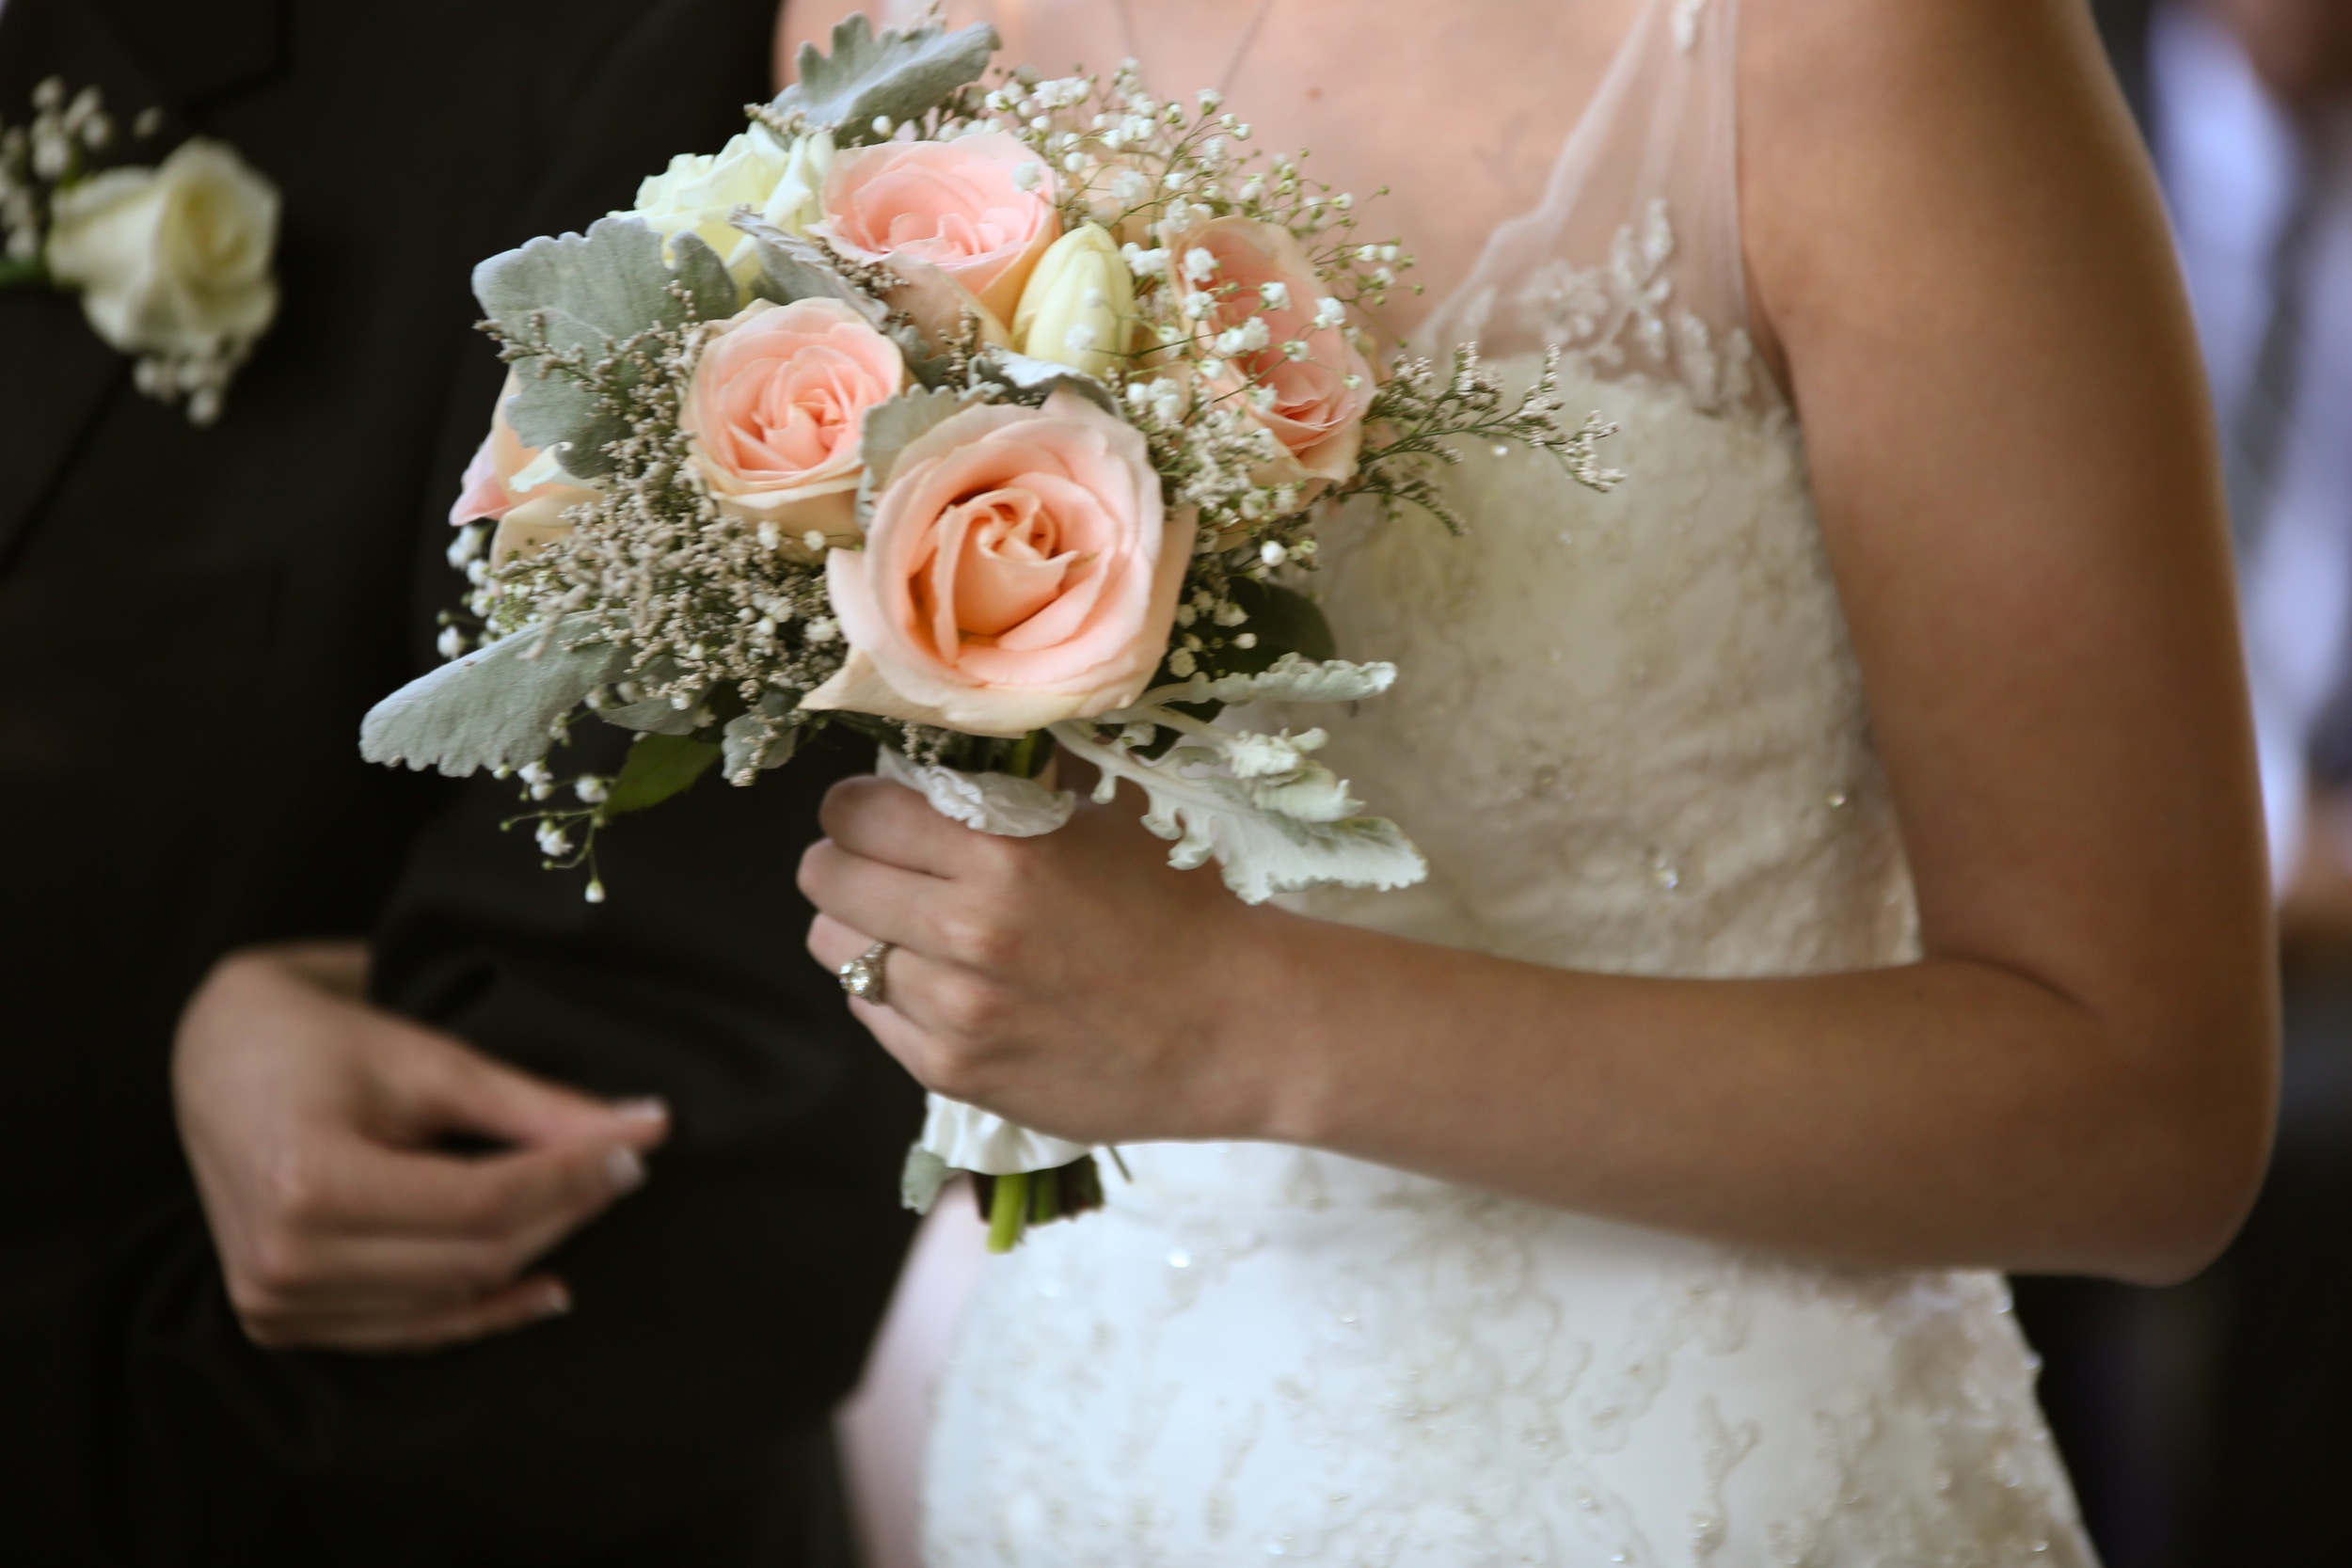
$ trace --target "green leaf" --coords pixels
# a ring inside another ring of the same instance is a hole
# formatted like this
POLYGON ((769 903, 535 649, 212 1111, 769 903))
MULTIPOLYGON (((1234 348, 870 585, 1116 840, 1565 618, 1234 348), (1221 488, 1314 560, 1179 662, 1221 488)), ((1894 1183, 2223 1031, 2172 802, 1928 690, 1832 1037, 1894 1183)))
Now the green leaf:
POLYGON ((1248 614, 1248 621, 1233 630, 1253 633, 1257 644, 1248 650, 1232 646, 1232 632, 1227 635, 1227 647, 1216 654, 1218 673, 1258 673, 1269 668, 1281 655, 1294 653, 1317 663, 1337 658, 1336 639, 1320 607, 1304 594, 1286 586, 1236 577, 1230 584, 1228 597, 1248 614))
MULTIPOLYGON (((635 216, 600 218, 586 233, 539 238, 482 262, 474 271, 472 286, 485 309, 510 343, 531 340, 542 320, 549 348, 602 358, 616 343, 650 327, 729 316, 736 309, 736 285, 714 251, 692 233, 679 233, 671 242, 676 270, 664 261, 662 236, 635 216), (671 293, 672 283, 682 285, 683 300, 671 293)), ((505 413, 526 445, 560 450, 567 472, 583 480, 600 477, 613 466, 602 448, 628 432, 625 420, 579 382, 560 372, 532 373, 536 356, 519 359, 519 389, 505 413)))
POLYGON ((686 736, 648 734, 631 745, 623 767, 599 812, 603 821, 652 806, 688 789, 722 754, 721 745, 686 736))
POLYGON ((844 142, 873 139, 872 120, 880 115, 899 122, 917 119, 983 74, 1000 41, 994 28, 985 23, 949 33, 936 24, 875 36, 865 14, 853 13, 833 28, 831 55, 819 52, 813 42, 803 44, 796 64, 796 83, 772 101, 777 114, 799 114, 815 125, 844 132, 844 142))
POLYGON ((517 768, 546 755, 555 721, 627 667, 625 651, 605 637, 605 626, 596 614, 583 612, 565 617, 552 630, 536 624, 442 666, 384 699, 370 711, 361 724, 361 753, 369 761, 421 769, 430 765, 452 776, 466 776, 478 768, 517 768))

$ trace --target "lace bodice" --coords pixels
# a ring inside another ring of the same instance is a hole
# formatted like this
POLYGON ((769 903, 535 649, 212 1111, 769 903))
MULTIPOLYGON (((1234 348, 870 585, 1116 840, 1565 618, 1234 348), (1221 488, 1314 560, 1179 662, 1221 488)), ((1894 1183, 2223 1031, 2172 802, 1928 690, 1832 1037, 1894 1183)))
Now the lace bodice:
MULTIPOLYGON (((1530 1564, 1820 1565, 2088 1563, 2073 1504, 2032 1402, 2030 1365, 1996 1275, 1831 1271, 1537 1207, 1312 1151, 1238 1144, 1136 1148, 1103 1214, 1042 1230, 991 1272, 943 1396, 927 1523, 930 1560, 945 1568, 1201 1565, 1277 1558, 1375 1568, 1530 1564)), ((1304 895, 1307 912, 1535 962, 1625 973, 1715 977, 1813 973, 1892 964, 1914 955, 1915 923, 1899 834, 1808 487, 1801 432, 1748 346, 1730 177, 1731 7, 1723 0, 1648 0, 1536 213, 1505 228, 1429 331, 1434 341, 1474 336, 1504 357, 1566 351, 1563 395, 1621 422, 1607 461, 1631 477, 1608 497, 1577 489, 1539 457, 1475 451, 1454 477, 1470 532, 1359 520, 1327 545, 1318 586, 1345 652, 1400 665, 1395 690, 1348 717, 1301 716, 1332 731, 1326 759, 1422 845, 1432 876, 1406 893, 1304 895)))
POLYGON ((1327 726, 1330 765, 1412 832, 1432 863, 1429 881, 1396 895, 1323 892, 1295 900, 1308 912, 1531 961, 1612 972, 1717 976, 1815 973, 1883 964, 1912 957, 1913 914, 1899 842, 1805 483, 1802 449, 1784 414, 1708 416, 1686 387, 1586 378, 1566 387, 1621 422, 1610 461, 1638 477, 1606 497, 1572 487, 1543 460, 1518 451, 1470 454, 1454 484, 1476 521, 1472 537, 1455 541, 1433 524, 1368 529, 1333 546, 1322 593, 1343 647, 1377 651, 1403 672, 1392 693, 1327 726))

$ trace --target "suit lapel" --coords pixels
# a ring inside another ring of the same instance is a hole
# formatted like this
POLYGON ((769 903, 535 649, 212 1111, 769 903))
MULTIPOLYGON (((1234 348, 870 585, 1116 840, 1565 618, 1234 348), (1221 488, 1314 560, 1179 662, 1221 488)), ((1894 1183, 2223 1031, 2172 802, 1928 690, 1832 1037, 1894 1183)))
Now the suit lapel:
POLYGON ((216 100, 257 86, 278 73, 284 58, 288 23, 286 0, 207 0, 194 5, 185 0, 83 0, 104 13, 126 50, 144 63, 161 89, 161 100, 184 113, 196 113, 216 100))

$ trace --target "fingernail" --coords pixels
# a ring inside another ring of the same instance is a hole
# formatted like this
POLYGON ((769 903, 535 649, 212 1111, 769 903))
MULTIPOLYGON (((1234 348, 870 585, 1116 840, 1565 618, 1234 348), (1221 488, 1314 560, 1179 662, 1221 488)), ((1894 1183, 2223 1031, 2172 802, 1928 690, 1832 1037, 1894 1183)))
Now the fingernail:
POLYGON ((614 1102, 612 1108, 615 1115, 625 1119, 646 1122, 666 1120, 670 1114, 666 1101, 659 1097, 645 1097, 614 1102))
POLYGON ((608 1150, 604 1158, 603 1168, 612 1188, 617 1192, 626 1193, 643 1184, 646 1174, 643 1160, 634 1149, 625 1146, 617 1146, 608 1150))
POLYGON ((572 1309, 573 1302, 567 1288, 558 1281, 543 1291, 532 1309, 536 1318, 551 1318, 568 1314, 572 1309))

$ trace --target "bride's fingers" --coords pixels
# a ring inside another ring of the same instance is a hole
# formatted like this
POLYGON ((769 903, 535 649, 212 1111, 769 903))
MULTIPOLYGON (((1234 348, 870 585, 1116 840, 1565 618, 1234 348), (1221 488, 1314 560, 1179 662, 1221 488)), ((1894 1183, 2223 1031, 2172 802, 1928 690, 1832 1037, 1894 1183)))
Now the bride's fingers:
POLYGON ((876 939, 820 910, 812 921, 806 943, 807 951, 823 967, 835 972, 870 947, 876 939))
MULTIPOLYGON (((880 1044, 926 1086, 963 1098, 978 1090, 972 1071, 976 1057, 964 1037, 991 1013, 987 987, 963 972, 927 959, 919 953, 895 945, 882 959, 882 1002, 850 997, 850 1010, 880 1044), (961 1043, 953 1050, 946 1043, 952 1037, 961 1043)), ((807 947, 818 960, 834 970, 866 952, 873 941, 863 932, 821 913, 813 923, 807 947)))
POLYGON ((830 840, 860 856, 903 869, 943 878, 954 876, 969 856, 974 831, 941 815, 913 789, 876 777, 863 776, 842 780, 830 788, 819 809, 819 822, 830 840))
MULTIPOLYGON (((798 874, 798 887, 820 911, 860 933, 868 933, 866 941, 885 940, 922 951, 937 950, 940 914, 951 904, 953 888, 939 878, 869 858, 830 839, 818 841, 803 851, 798 874)), ((833 967, 857 955, 853 952, 834 962, 833 967)))

